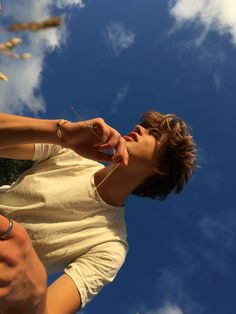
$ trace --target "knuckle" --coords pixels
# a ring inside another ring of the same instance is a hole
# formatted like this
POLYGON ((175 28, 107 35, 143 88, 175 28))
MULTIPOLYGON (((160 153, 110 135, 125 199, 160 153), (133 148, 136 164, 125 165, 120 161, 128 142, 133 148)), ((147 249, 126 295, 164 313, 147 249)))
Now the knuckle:
POLYGON ((114 139, 114 144, 117 146, 119 146, 121 142, 121 136, 120 135, 116 135, 116 137, 114 139))
POLYGON ((122 137, 121 137, 120 133, 117 132, 116 137, 117 135, 117 140, 119 140, 120 141, 122 137))
MULTIPOLYGON (((14 267, 18 265, 19 263, 20 257, 20 253, 18 249, 14 246, 12 247, 10 247, 9 250, 4 252, 4 254, 1 254, 1 262, 3 266, 4 264, 3 270, 5 270, 2 273, 2 267, 0 270, 1 271, 0 274, 4 273, 6 277, 6 269, 4 269, 4 267, 14 267)), ((9 275, 8 273, 7 276, 9 275)))
POLYGON ((0 291, 0 301, 4 301, 8 296, 10 292, 10 289, 7 287, 2 288, 1 286, 0 291))
POLYGON ((30 240, 29 236, 26 230, 27 229, 25 229, 21 226, 19 226, 16 238, 17 243, 22 246, 24 246, 28 244, 30 240))
POLYGON ((7 264, 12 267, 16 267, 18 265, 19 261, 19 256, 18 252, 15 251, 14 254, 15 252, 14 257, 12 254, 8 254, 8 256, 6 256, 7 264))
POLYGON ((20 238, 21 236, 23 240, 29 239, 28 238, 28 234, 26 230, 23 226, 19 224, 18 226, 19 226, 18 230, 20 238))
POLYGON ((18 275, 16 271, 13 271, 15 270, 11 268, 11 269, 6 272, 4 277, 5 277, 2 281, 4 284, 4 288, 8 288, 8 290, 12 282, 15 282, 13 281, 17 280, 18 275))
POLYGON ((120 135, 119 139, 119 143, 122 144, 126 143, 125 142, 125 139, 120 135))
POLYGON ((120 135, 115 129, 111 128, 111 133, 113 138, 117 140, 119 140, 121 136, 120 135))
POLYGON ((97 122, 102 124, 103 122, 104 124, 104 119, 100 117, 98 117, 97 120, 97 122))

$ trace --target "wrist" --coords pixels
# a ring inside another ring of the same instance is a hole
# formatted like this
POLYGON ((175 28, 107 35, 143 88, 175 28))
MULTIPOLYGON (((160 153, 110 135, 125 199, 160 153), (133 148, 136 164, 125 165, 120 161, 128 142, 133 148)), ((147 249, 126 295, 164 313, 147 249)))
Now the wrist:
POLYGON ((58 121, 56 125, 56 133, 59 143, 62 147, 65 147, 66 146, 65 133, 64 125, 67 123, 69 123, 69 121, 62 119, 58 120, 58 121))
POLYGON ((83 130, 83 124, 80 122, 72 122, 65 120, 62 119, 58 121, 59 123, 56 133, 59 145, 60 145, 67 148, 74 149, 74 147, 80 144, 84 141, 85 138, 83 133, 80 132, 83 130), (59 132, 60 134, 57 133, 59 132))

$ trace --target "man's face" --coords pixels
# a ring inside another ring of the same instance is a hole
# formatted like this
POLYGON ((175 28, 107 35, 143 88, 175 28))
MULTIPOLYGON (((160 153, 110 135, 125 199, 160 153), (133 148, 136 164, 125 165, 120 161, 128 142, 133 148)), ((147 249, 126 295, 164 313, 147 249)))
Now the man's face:
POLYGON ((136 167, 142 167, 148 169, 154 167, 157 163, 158 158, 156 157, 158 156, 157 151, 158 145, 158 141, 154 136, 150 134, 149 130, 139 125, 137 125, 131 132, 124 136, 125 141, 126 139, 126 144, 128 152, 130 156, 130 160, 135 163, 136 167))

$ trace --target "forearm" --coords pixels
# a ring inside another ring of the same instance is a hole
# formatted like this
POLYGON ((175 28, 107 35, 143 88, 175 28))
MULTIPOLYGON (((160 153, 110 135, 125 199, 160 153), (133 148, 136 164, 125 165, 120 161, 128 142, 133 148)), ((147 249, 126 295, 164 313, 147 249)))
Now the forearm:
POLYGON ((86 121, 74 122, 62 121, 58 124, 59 120, 48 120, 31 118, 0 113, 0 150, 10 147, 27 144, 43 143, 54 144, 60 144, 74 151, 84 157, 98 161, 121 163, 127 166, 128 162, 128 153, 126 147, 125 141, 117 131, 105 123, 103 119, 99 118, 91 119, 86 121), (113 149, 114 154, 109 154, 107 150, 113 149))
POLYGON ((0 116, 0 149, 20 144, 39 143, 44 143, 59 144, 60 142, 56 132, 56 127, 58 120, 48 120, 31 118, 20 116, 12 115, 1 113, 0 116))

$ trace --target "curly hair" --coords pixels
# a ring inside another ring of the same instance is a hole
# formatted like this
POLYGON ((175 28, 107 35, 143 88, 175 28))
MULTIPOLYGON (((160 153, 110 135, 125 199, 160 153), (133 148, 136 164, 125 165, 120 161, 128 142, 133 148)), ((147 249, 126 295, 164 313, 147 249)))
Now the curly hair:
POLYGON ((161 200, 165 199, 171 192, 177 193, 181 192, 196 167, 196 146, 190 131, 190 129, 182 119, 172 114, 163 114, 153 111, 145 112, 140 120, 140 125, 149 130, 149 134, 155 136, 158 141, 158 147, 159 151, 157 165, 160 172, 148 178, 131 193, 143 197, 157 198, 161 200))

